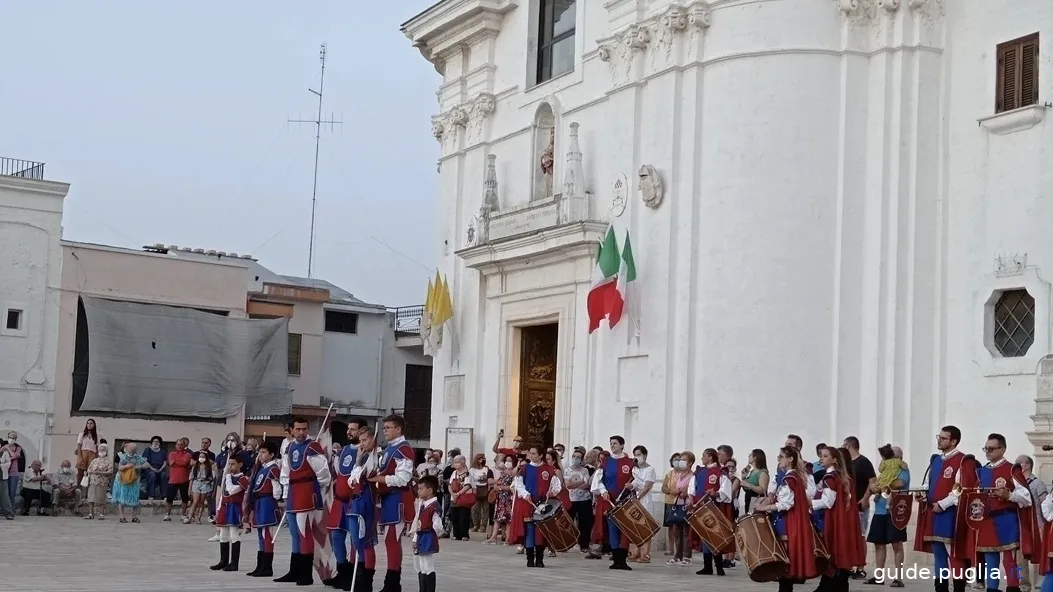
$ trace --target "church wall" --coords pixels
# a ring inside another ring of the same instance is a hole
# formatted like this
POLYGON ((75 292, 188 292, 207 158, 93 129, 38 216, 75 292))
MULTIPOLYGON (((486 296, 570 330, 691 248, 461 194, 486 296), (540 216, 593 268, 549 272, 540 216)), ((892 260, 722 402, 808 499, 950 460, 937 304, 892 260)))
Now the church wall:
MULTIPOLYGON (((1045 119, 1026 129, 1012 129, 1012 114, 977 122, 994 115, 997 44, 1039 31, 1040 35, 1040 104, 1051 100, 1048 55, 1053 55, 1053 32, 1040 26, 1053 21, 1053 5, 1037 0, 1014 2, 988 2, 967 0, 948 7, 949 53, 947 67, 948 120, 950 153, 943 213, 947 218, 947 279, 943 310, 946 333, 942 346, 946 349, 946 421, 960 424, 965 432, 963 448, 977 454, 989 432, 1000 432, 1009 439, 1009 454, 1034 453, 1024 433, 1032 430, 1036 393, 1035 371, 1040 358, 1050 352, 1050 304, 1048 279, 1053 277, 1053 239, 1047 229, 1053 212, 1053 175, 1053 160, 1047 149, 1053 139, 1053 130, 1045 119), (1035 341, 1025 357, 1001 358, 985 348, 985 304, 997 289, 1026 288, 1036 301, 1035 341), (1013 261, 1022 261, 1026 253, 1026 265, 1022 271, 1015 271, 1013 261)), ((1039 108, 1036 117, 1044 117, 1047 109, 1039 108)))

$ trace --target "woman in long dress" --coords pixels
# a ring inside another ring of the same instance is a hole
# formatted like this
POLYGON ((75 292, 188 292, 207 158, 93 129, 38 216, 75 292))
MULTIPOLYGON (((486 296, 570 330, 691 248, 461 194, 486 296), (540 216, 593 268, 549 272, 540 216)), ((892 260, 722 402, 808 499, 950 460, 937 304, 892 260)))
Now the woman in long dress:
POLYGON ((87 468, 86 475, 88 480, 87 499, 89 506, 89 512, 85 519, 95 519, 104 520, 107 509, 107 497, 112 476, 114 472, 114 464, 109 456, 107 444, 98 444, 98 456, 92 459, 87 468))
POLYGON ((117 505, 121 523, 128 522, 125 512, 126 508, 131 510, 131 522, 139 523, 138 515, 140 503, 140 471, 148 464, 144 457, 138 453, 137 446, 134 442, 126 442, 123 451, 118 456, 118 465, 113 484, 112 495, 113 502, 117 505))

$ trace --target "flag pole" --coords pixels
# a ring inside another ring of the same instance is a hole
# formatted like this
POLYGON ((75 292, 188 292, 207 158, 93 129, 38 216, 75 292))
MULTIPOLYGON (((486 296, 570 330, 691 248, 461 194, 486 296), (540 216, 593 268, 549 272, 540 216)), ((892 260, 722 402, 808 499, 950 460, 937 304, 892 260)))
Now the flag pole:
MULTIPOLYGON (((271 541, 276 540, 286 522, 287 522, 289 512, 287 508, 286 508, 279 523, 277 524, 274 536, 271 541)), ((327 413, 321 425, 318 435, 315 439, 316 440, 320 438, 321 434, 325 429, 325 425, 332 411, 334 403, 331 403, 327 411, 327 413)), ((327 462, 328 464, 329 451, 326 451, 327 462)), ((284 464, 285 460, 283 457, 282 461, 284 464)))

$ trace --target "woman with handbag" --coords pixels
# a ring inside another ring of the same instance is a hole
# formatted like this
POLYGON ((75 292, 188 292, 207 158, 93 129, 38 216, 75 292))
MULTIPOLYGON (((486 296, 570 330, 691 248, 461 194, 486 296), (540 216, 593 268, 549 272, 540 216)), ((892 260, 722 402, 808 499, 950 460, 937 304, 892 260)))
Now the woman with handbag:
POLYGON ((489 518, 489 508, 490 504, 488 495, 493 482, 493 473, 486 465, 485 453, 477 453, 474 458, 472 467, 469 471, 471 485, 475 493, 475 501, 471 509, 470 526, 472 531, 486 534, 489 518))
POLYGON ((117 505, 121 523, 129 522, 125 515, 126 508, 131 510, 131 522, 139 523, 138 515, 140 503, 140 471, 148 464, 145 458, 138 453, 137 446, 135 442, 126 442, 118 458, 118 465, 112 491, 113 502, 117 505))
POLYGON ((457 455, 453 460, 452 465, 453 471, 451 475, 449 487, 451 498, 451 506, 450 511, 453 530, 453 539, 458 540, 470 540, 469 533, 471 517, 471 510, 476 502, 476 494, 471 482, 471 477, 466 464, 465 456, 457 455))
POLYGON ((692 469, 696 458, 691 451, 684 451, 679 456, 667 485, 663 482, 663 491, 675 499, 669 507, 665 519, 665 525, 673 531, 673 558, 668 561, 669 565, 687 566, 691 564, 690 557, 690 548, 688 544, 688 526, 686 520, 690 484, 693 478, 692 469))

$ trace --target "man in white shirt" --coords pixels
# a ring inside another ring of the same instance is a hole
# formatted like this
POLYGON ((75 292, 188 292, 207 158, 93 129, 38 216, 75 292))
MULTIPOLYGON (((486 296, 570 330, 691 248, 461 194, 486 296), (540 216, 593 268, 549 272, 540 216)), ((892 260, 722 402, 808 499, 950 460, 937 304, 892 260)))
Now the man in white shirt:
POLYGON ((59 506, 68 503, 72 503, 72 507, 75 515, 79 515, 79 509, 83 493, 79 487, 75 480, 76 475, 73 471, 69 460, 63 460, 61 464, 59 472, 53 476, 53 480, 54 490, 53 490, 55 506, 59 506))
POLYGON ((39 502, 37 512, 38 516, 48 515, 44 511, 52 507, 52 485, 51 478, 43 472, 40 460, 33 460, 23 477, 21 495, 23 499, 23 515, 28 515, 31 503, 34 499, 39 502))

